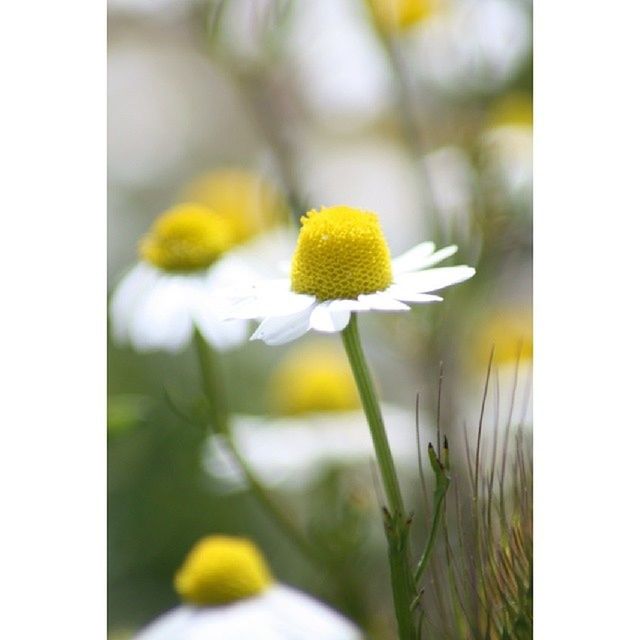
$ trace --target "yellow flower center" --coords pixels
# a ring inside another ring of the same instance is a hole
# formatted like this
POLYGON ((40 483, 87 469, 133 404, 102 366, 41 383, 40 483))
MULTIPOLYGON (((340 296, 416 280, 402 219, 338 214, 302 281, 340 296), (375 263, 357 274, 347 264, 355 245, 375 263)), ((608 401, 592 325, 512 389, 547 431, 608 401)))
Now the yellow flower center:
POLYGON ((193 547, 174 579, 175 589, 184 601, 199 606, 212 606, 230 603, 257 595, 266 590, 273 582, 269 569, 261 553, 251 541, 246 539, 216 535, 204 538, 193 547))
POLYGON ((142 238, 139 247, 139 252, 142 259, 166 271, 173 272, 188 272, 203 269, 209 266, 233 245, 232 232, 226 220, 205 206, 197 204, 181 204, 167 211, 156 220, 149 233, 142 238))
POLYGON ((271 380, 269 397, 273 411, 279 415, 298 415, 308 413, 349 411, 360 408, 359 396, 347 361, 343 353, 334 349, 325 343, 316 343, 292 350, 276 369, 271 380))
POLYGON ((408 29, 433 13, 436 4, 435 0, 366 0, 376 23, 381 30, 387 32, 392 32, 398 30, 408 29))
POLYGON ((337 299, 354 299, 361 295, 386 289, 392 282, 391 256, 376 214, 344 206, 335 206, 308 212, 301 220, 302 224, 292 262, 291 279, 292 291, 313 295, 322 300, 337 299))
POLYGON ((257 174, 239 169, 222 169, 207 173, 195 179, 184 189, 184 201, 195 202, 208 206, 230 223, 234 243, 240 243, 288 218, 284 198, 277 188, 257 174))

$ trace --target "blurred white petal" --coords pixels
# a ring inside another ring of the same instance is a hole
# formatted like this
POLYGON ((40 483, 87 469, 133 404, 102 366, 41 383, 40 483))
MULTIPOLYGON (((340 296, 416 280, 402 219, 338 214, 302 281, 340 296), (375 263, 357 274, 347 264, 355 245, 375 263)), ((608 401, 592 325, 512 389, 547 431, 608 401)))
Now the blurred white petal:
POLYGON ((111 329, 116 343, 122 345, 128 341, 130 325, 136 307, 147 291, 151 290, 159 277, 158 272, 141 263, 131 269, 118 284, 112 296, 110 304, 111 329))
POLYGON ((169 276, 158 280, 156 284, 139 303, 131 320, 130 337, 133 346, 141 351, 146 351, 162 349, 172 352, 178 351, 187 345, 192 335, 193 325, 190 309, 190 304, 193 294, 190 286, 184 286, 183 277, 179 276, 169 276))
MULTIPOLYGON (((268 418, 252 416, 234 416, 231 421, 231 431, 236 445, 263 482, 272 487, 283 486, 291 490, 302 490, 317 479, 327 467, 337 465, 365 465, 376 456, 364 414, 360 411, 314 413, 290 417, 268 418)), ((416 462, 415 433, 415 416, 412 412, 390 405, 383 405, 382 410, 392 452, 398 464, 411 469, 416 462)), ((229 490, 236 490, 244 485, 242 473, 228 455, 223 444, 215 435, 207 440, 203 453, 203 466, 207 472, 229 490)))
POLYGON ((276 583, 260 595, 225 605, 213 607, 195 607, 184 605, 167 612, 135 636, 135 640, 248 640, 306 640, 310 637, 319 640, 357 640, 363 637, 354 624, 322 603, 293 588, 276 583))

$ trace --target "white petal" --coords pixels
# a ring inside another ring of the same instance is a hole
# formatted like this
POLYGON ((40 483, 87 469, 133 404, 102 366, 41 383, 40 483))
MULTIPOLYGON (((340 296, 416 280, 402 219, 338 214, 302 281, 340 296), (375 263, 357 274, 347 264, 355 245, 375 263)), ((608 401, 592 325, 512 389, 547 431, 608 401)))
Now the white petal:
POLYGON ((159 272, 140 262, 126 274, 116 287, 112 296, 109 307, 113 337, 116 343, 121 345, 129 342, 129 333, 131 321, 140 302, 154 286, 160 276, 159 272))
POLYGON ((345 328, 349 321, 351 312, 347 309, 339 307, 337 308, 332 308, 333 301, 326 301, 319 304, 314 308, 310 318, 310 327, 318 331, 332 333, 340 331, 345 328))
POLYGON ((424 268, 425 263, 433 253, 435 249, 435 243, 428 241, 419 244, 396 258, 392 262, 393 269, 394 273, 402 273, 414 271, 424 268))
POLYGON ((262 339, 267 345, 280 345, 296 339, 308 331, 310 327, 310 317, 313 309, 313 305, 297 313, 285 316, 271 316, 266 318, 259 326, 251 337, 251 340, 262 339))
POLYGON ((140 301, 131 322, 130 337, 133 346, 141 351, 148 351, 162 349, 172 352, 176 352, 187 345, 192 335, 193 325, 191 311, 193 296, 193 289, 188 276, 167 276, 159 279, 152 290, 148 292, 146 298, 140 301))
POLYGON ((247 336, 248 330, 248 322, 243 320, 220 320, 212 314, 202 314, 194 320, 205 339, 218 350, 225 351, 233 348, 244 342, 247 336))
POLYGON ((441 289, 448 286, 462 282, 472 277, 475 273, 475 269, 462 265, 451 267, 444 267, 410 273, 404 273, 397 276, 395 283, 405 289, 410 289, 416 292, 423 293, 427 293, 441 289))
POLYGON ((458 252, 458 247, 455 245, 450 245, 439 250, 434 253, 426 260, 421 269, 431 267, 441 262, 458 252))
POLYGON ((387 293, 386 291, 371 294, 361 295, 358 299, 368 305, 370 309, 389 311, 403 311, 410 310, 410 307, 387 293))
POLYGON ((322 603, 299 591, 279 583, 264 594, 265 607, 272 613, 275 628, 279 633, 279 637, 288 640, 306 640, 311 637, 315 640, 357 640, 363 638, 356 626, 341 615, 322 603))
POLYGON ((385 292, 397 300, 405 302, 427 303, 434 302, 440 302, 444 299, 439 296, 430 294, 420 293, 408 288, 404 288, 393 283, 385 292))

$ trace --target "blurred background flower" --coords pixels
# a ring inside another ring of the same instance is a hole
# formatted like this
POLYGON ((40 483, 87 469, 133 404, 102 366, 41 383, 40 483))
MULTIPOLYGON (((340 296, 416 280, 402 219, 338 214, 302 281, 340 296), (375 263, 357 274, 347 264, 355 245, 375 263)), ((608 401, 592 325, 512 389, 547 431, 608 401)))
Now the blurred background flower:
MULTIPOLYGON (((521 414, 530 426, 532 219, 532 120, 531 3, 527 0, 388 0, 189 0, 179 1, 109 0, 108 99, 108 274, 111 305, 122 277, 139 260, 138 243, 162 212, 187 201, 214 211, 232 226, 233 246, 221 259, 243 272, 271 279, 292 254, 300 215, 310 208, 344 204, 377 212, 393 256, 425 240, 459 246, 456 262, 474 266, 478 274, 463 286, 448 289, 445 302, 391 315, 366 314, 361 323, 364 346, 379 388, 395 451, 406 469, 401 482, 421 524, 432 506, 422 496, 415 443, 415 395, 420 394, 418 419, 422 444, 437 440, 436 423, 449 439, 453 472, 466 472, 464 435, 466 426, 472 453, 490 352, 496 349, 485 412, 483 458, 491 459, 493 431, 504 435, 515 381, 517 388, 510 433, 516 434, 521 414)), ((368 430, 333 357, 336 337, 320 346, 307 336, 298 345, 270 348, 256 342, 221 353, 232 423, 239 444, 264 476, 278 485, 277 496, 310 535, 340 558, 338 587, 316 571, 288 544, 227 467, 211 463, 211 438, 202 427, 200 387, 192 346, 172 356, 162 350, 142 353, 110 339, 109 354, 109 627, 123 636, 175 605, 171 576, 195 540, 210 533, 250 536, 265 552, 276 576, 352 617, 373 638, 393 638, 394 626, 385 576, 375 483, 368 465, 368 430), (305 374, 306 358, 317 363, 305 374)), ((453 637, 439 616, 429 620, 430 638, 453 637)), ((464 507, 467 488, 458 486, 464 507)))
MULTIPOLYGON (((294 346, 274 369, 267 383, 270 416, 236 416, 232 424, 232 434, 243 455, 267 486, 299 492, 304 491, 328 474, 344 471, 357 473, 366 483, 370 475, 369 465, 375 458, 372 442, 349 365, 341 348, 331 339, 316 339, 294 346)), ((413 473, 417 460, 415 446, 415 417, 410 410, 387 404, 384 409, 391 447, 398 464, 413 473)), ((242 474, 225 450, 224 441, 214 435, 206 443, 203 454, 203 467, 218 483, 219 488, 239 489, 244 486, 242 474)))

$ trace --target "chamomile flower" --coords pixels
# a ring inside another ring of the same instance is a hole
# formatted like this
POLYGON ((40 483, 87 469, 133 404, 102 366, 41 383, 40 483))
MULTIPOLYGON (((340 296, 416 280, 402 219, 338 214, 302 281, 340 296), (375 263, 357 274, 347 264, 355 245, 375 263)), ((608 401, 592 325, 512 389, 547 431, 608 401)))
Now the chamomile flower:
POLYGON ((261 553, 251 541, 241 538, 216 535, 203 538, 192 549, 175 577, 174 586, 184 603, 163 615, 135 636, 135 640, 206 640, 214 638, 229 640, 300 640, 311 638, 322 640, 355 640, 363 637, 352 623, 330 608, 299 591, 275 581, 261 553))
POLYGON ((377 311, 408 311, 411 303, 428 303, 442 301, 434 292, 474 276, 475 270, 467 266, 430 268, 454 254, 458 247, 451 246, 435 251, 434 243, 424 242, 393 260, 376 214, 345 206, 334 206, 308 212, 301 220, 302 224, 291 264, 289 278, 262 282, 236 294, 234 307, 228 317, 235 318, 265 318, 250 339, 259 339, 270 345, 280 345, 298 338, 311 329, 328 333, 339 332, 347 326, 352 312, 377 311))
POLYGON ((223 350, 236 346, 246 338, 247 325, 241 321, 223 321, 222 317, 228 310, 226 299, 215 294, 219 288, 232 285, 239 276, 239 266, 220 259, 235 243, 235 230, 227 218, 200 204, 178 204, 159 217, 139 244, 140 261, 119 283, 111 299, 110 310, 114 340, 119 344, 130 344, 139 351, 164 350, 174 353, 188 344, 196 327, 215 348, 223 350))
MULTIPOLYGON (((236 415, 231 420, 231 434, 235 444, 264 485, 293 491, 303 490, 318 480, 327 469, 364 467, 368 472, 368 465, 375 455, 355 383, 346 356, 333 343, 320 339, 293 348, 274 369, 267 387, 270 409, 269 416, 236 415)), ((391 448, 399 465, 414 470, 416 459, 415 446, 414 413, 396 406, 384 405, 391 448)), ((206 441, 203 453, 203 468, 224 490, 236 490, 244 486, 243 474, 226 451, 224 440, 214 434, 206 441)))

